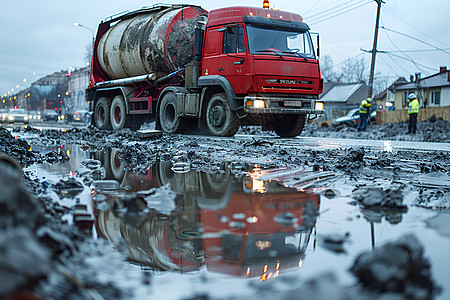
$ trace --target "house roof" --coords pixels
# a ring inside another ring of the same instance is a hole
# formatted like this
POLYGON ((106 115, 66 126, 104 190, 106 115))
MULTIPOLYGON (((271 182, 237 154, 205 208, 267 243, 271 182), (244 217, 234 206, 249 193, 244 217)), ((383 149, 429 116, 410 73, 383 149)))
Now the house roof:
POLYGON ((437 87, 450 87, 449 74, 448 74, 450 71, 446 71, 444 72, 435 74, 428 77, 424 78, 419 81, 419 85, 416 83, 410 83, 399 86, 393 89, 394 90, 411 90, 416 89, 419 87, 421 89, 425 89, 437 87))
POLYGON ((394 91, 393 90, 402 85, 410 83, 411 82, 407 81, 404 77, 400 77, 394 81, 389 87, 379 94, 377 95, 372 99, 377 100, 383 99, 386 95, 388 90, 394 91))
POLYGON ((329 88, 327 92, 322 94, 320 97, 320 100, 326 102, 347 102, 348 99, 359 89, 363 86, 363 83, 355 83, 353 84, 336 84, 329 88))

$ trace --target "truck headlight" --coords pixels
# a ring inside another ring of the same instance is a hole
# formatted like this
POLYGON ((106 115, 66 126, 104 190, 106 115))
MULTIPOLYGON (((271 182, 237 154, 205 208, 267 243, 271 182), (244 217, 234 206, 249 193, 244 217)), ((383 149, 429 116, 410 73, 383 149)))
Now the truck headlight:
POLYGON ((28 116, 25 116, 24 119, 25 121, 28 120, 28 116))
POLYGON ((10 121, 14 120, 14 117, 11 115, 9 115, 8 118, 8 120, 12 120, 10 121))
POLYGON ((255 100, 253 103, 253 107, 256 108, 265 108, 265 102, 262 100, 255 100))
POLYGON ((263 100, 255 99, 253 100, 247 100, 246 102, 246 106, 247 106, 259 109, 265 108, 265 101, 263 100))
POLYGON ((315 110, 324 110, 324 106, 323 102, 316 102, 315 105, 315 110))

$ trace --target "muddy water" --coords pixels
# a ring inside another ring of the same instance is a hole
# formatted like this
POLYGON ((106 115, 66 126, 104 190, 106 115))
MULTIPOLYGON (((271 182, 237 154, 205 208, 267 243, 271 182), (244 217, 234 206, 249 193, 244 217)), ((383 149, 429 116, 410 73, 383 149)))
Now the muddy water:
MULTIPOLYGON (((82 183, 82 160, 93 159, 100 161, 105 171, 103 181, 84 182, 84 190, 75 194, 68 193, 61 195, 49 189, 47 193, 64 206, 72 207, 76 204, 85 204, 94 220, 92 231, 93 236, 107 239, 126 256, 128 261, 136 266, 136 272, 149 272, 162 275, 152 279, 156 286, 168 281, 176 285, 183 286, 195 279, 205 283, 202 289, 213 294, 215 289, 232 285, 238 289, 219 292, 223 296, 253 294, 250 282, 278 282, 274 289, 289 290, 285 283, 286 279, 299 278, 319 278, 328 272, 336 273, 339 283, 347 286, 355 283, 356 279, 348 270, 357 256, 396 239, 407 233, 414 233, 424 246, 425 257, 431 261, 432 278, 444 289, 437 299, 449 299, 448 278, 450 239, 448 232, 448 214, 438 212, 410 205, 417 195, 405 192, 406 211, 386 212, 364 210, 354 200, 353 189, 356 183, 349 178, 332 176, 321 184, 321 188, 306 189, 304 184, 311 175, 310 170, 264 170, 251 166, 238 178, 227 172, 213 175, 194 170, 183 164, 175 164, 170 159, 159 161, 146 172, 134 173, 125 169, 115 150, 108 149, 94 153, 83 151, 76 146, 61 146, 59 151, 66 151, 72 159, 67 164, 39 165, 28 168, 34 175, 53 184, 62 179, 75 178, 82 183), (181 273, 193 276, 173 276, 181 273)), ((172 291, 165 299, 178 299, 184 293, 172 291)), ((145 288, 137 286, 138 294, 145 294, 145 288)))

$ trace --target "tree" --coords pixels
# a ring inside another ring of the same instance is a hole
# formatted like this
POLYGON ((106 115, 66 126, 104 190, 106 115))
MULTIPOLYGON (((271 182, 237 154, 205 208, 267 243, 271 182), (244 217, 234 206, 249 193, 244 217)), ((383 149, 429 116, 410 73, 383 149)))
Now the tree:
POLYGON ((90 64, 92 60, 93 49, 93 45, 90 43, 86 46, 85 53, 85 62, 90 64))
POLYGON ((388 88, 389 84, 389 76, 384 76, 379 73, 376 73, 374 77, 373 88, 373 94, 372 92, 373 97, 380 94, 381 93, 386 89, 388 88))
POLYGON ((332 69, 334 69, 334 64, 332 59, 330 55, 325 55, 320 61, 321 72, 322 78, 323 76, 324 81, 333 82, 336 80, 337 76, 336 72, 332 69))
POLYGON ((341 82, 349 83, 366 82, 366 77, 367 77, 366 73, 368 72, 368 65, 363 57, 360 58, 352 57, 346 60, 343 65, 341 69, 341 82))

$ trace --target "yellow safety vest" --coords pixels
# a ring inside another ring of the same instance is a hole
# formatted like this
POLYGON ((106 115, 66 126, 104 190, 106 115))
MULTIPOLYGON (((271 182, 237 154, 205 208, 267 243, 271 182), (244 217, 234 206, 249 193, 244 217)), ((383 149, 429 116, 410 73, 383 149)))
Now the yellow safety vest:
POLYGON ((362 101, 360 107, 359 113, 365 113, 367 114, 369 110, 370 106, 371 108, 371 103, 370 103, 365 99, 363 100, 362 101))
POLYGON ((416 99, 412 100, 409 104, 409 108, 408 113, 409 114, 419 113, 419 103, 418 99, 416 99))

